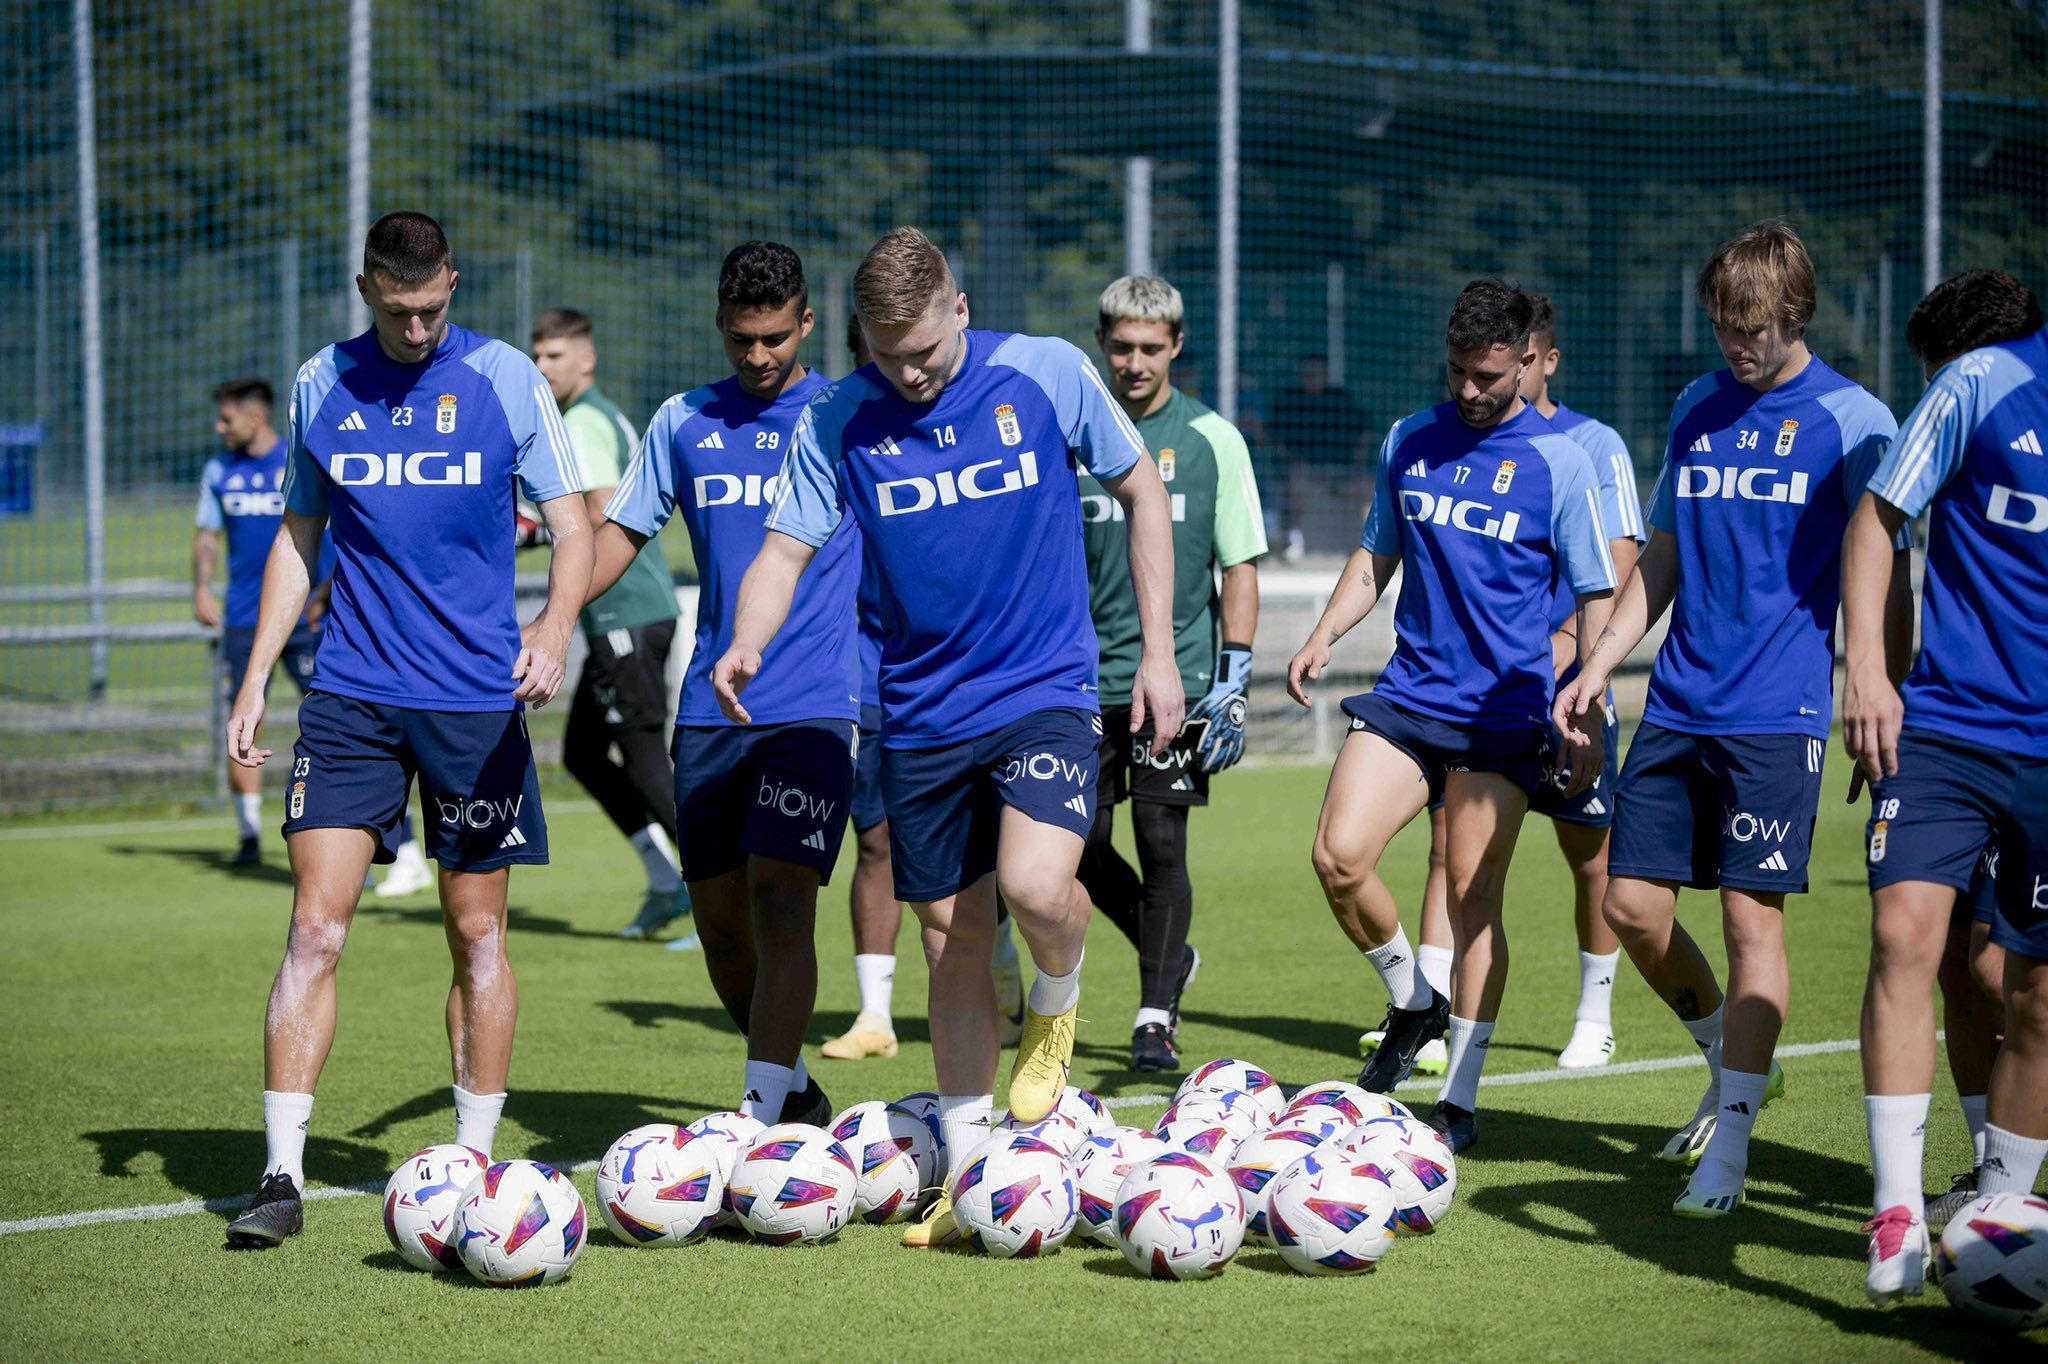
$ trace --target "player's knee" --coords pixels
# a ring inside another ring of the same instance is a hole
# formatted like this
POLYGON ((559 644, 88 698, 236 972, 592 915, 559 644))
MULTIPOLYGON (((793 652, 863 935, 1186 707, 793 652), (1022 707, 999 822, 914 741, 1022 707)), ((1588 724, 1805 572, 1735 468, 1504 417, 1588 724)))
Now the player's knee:
MULTIPOLYGON (((1898 981, 1919 980, 1923 984, 1930 982, 1940 970, 1945 982, 1952 974, 1941 960, 1943 935, 1929 933, 1926 923, 1905 912, 1884 913, 1880 910, 1872 919, 1870 970, 1873 976, 1898 981)), ((1761 936, 1752 924, 1745 946, 1761 946, 1761 936)), ((1730 929, 1731 936, 1742 932, 1742 925, 1731 918, 1730 929)))
POLYGON ((1316 874, 1327 895, 1333 899, 1348 898, 1362 888, 1375 871, 1376 860, 1365 847, 1336 838, 1328 831, 1319 831, 1312 848, 1311 860, 1316 874))
POLYGON ((998 872, 998 883, 1003 902, 1013 917, 1032 922, 1062 922, 1072 910, 1076 896, 1074 877, 1065 873, 1064 867, 1035 864, 1021 867, 1005 867, 998 872))
POLYGON ((2004 992, 2005 953, 2003 949, 1987 940, 1973 950, 1970 960, 1970 971, 1976 987, 1992 1001, 2002 1000, 2004 992))
POLYGON ((2038 1046, 2048 1042, 2048 966, 2032 963, 2024 970, 2008 970, 2006 974, 2005 1011, 2005 1029, 2007 1038, 2025 1037, 2038 1046))
POLYGON ((287 944, 287 958, 298 971, 332 973, 340 959, 347 939, 347 926, 338 919, 295 907, 287 944))
POLYGON ((469 910, 449 913, 446 920, 446 933, 450 948, 459 965, 495 957, 502 952, 504 943, 504 927, 502 918, 496 913, 488 910, 469 910))
POLYGON ((1602 918, 1617 935, 1640 937, 1652 931, 1662 920, 1662 911, 1651 901, 1632 894, 1632 883, 1610 880, 1601 908, 1602 918))

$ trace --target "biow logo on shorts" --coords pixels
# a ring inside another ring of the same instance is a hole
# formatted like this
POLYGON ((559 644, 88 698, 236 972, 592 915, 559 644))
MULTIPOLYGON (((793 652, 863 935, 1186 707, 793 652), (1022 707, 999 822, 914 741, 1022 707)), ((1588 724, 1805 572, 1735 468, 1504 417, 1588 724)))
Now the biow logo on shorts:
POLYGON ((1072 785, 1082 785, 1088 773, 1085 763, 1069 760, 1049 752, 1040 752, 1010 759, 1006 767, 1003 780, 1010 782, 1026 779, 1045 781, 1059 781, 1072 785))
POLYGON ((1746 843, 1761 837, 1773 843, 1783 843, 1793 828, 1790 820, 1767 820, 1745 811, 1728 811, 1725 818, 1724 832, 1737 843, 1746 843))
POLYGON ((759 783, 756 800, 758 806, 772 809, 786 817, 805 818, 820 824, 827 823, 832 817, 837 802, 816 798, 793 785, 780 785, 771 778, 763 775, 759 783))
POLYGON ((502 799, 434 797, 439 819, 445 827, 481 830, 518 820, 523 804, 523 794, 502 799))
POLYGON ((932 477, 915 476, 881 482, 875 487, 881 516, 887 517, 924 511, 936 506, 953 506, 963 500, 977 500, 1014 493, 1039 482, 1034 450, 1019 453, 1016 468, 1005 469, 1002 458, 969 464, 957 473, 942 469, 932 477), (986 475, 984 471, 1001 469, 1000 475, 986 475))

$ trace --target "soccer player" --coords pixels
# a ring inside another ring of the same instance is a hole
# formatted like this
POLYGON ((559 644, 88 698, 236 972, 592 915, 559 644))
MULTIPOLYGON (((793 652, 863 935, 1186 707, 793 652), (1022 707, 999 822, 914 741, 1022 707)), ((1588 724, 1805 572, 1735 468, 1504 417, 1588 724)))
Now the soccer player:
POLYGON ((1460 292, 1446 328, 1446 375, 1452 400, 1402 419, 1389 433, 1380 452, 1376 494, 1361 537, 1312 633, 1288 666, 1288 691, 1304 706, 1336 643, 1377 604, 1398 567, 1405 574, 1396 609, 1397 648, 1373 691, 1343 701, 1353 725, 1332 770, 1312 853, 1316 871, 1337 923, 1382 977, 1391 997, 1382 1042, 1364 1068, 1359 1084, 1386 1093, 1408 1076, 1421 1045, 1449 1030, 1447 1079, 1428 1120, 1458 1152, 1477 1141, 1476 1094, 1509 963, 1501 913, 1504 880, 1520 826, 1550 758, 1571 772, 1565 794, 1575 795, 1593 781, 1601 765, 1599 724, 1550 735, 1547 712, 1554 685, 1549 622, 1554 584, 1566 581, 1577 599, 1581 639, 1591 642, 1615 583, 1591 460, 1580 445, 1556 431, 1520 396, 1523 374, 1536 363, 1529 296, 1497 280, 1482 279, 1460 292), (1445 853, 1457 1007, 1423 977, 1377 865, 1389 840, 1439 797, 1445 806, 1445 853))
POLYGON ((701 579, 695 640, 679 706, 673 746, 679 851, 713 987, 747 1042, 740 1110, 764 1123, 828 1121, 833 1108, 802 1062, 802 1047, 816 995, 815 914, 817 893, 836 865, 848 816, 859 714, 856 601, 863 556, 860 532, 850 524, 831 539, 796 589, 789 628, 778 643, 771 676, 757 698, 759 725, 744 729, 727 720, 712 689, 712 667, 731 641, 742 576, 763 542, 763 510, 775 499, 792 432, 807 404, 827 383, 798 357, 815 324, 801 259, 787 245, 751 240, 729 251, 720 270, 715 318, 733 375, 672 397, 657 412, 600 530, 593 589, 609 589, 674 514, 681 513, 701 579))
POLYGON ((1141 1071, 1176 1071, 1180 998, 1200 959, 1187 940, 1194 902, 1187 869, 1188 811, 1207 802, 1210 775, 1234 764, 1243 755, 1246 695, 1258 612, 1257 560, 1267 549, 1259 496, 1246 443, 1237 428, 1171 383, 1171 365, 1183 347, 1184 304, 1177 288, 1154 276, 1125 276, 1101 293, 1096 338, 1107 363, 1113 394, 1151 453, 1170 495, 1175 574, 1173 602, 1177 662, 1186 696, 1201 698, 1163 756, 1152 756, 1153 729, 1132 730, 1127 709, 1144 642, 1128 565, 1128 536, 1120 505, 1089 477, 1081 479, 1092 616, 1100 645, 1099 683, 1104 722, 1094 823, 1078 874, 1091 899, 1131 941, 1139 953, 1141 997, 1132 1033, 1132 1068, 1141 1071), (1111 839, 1115 806, 1128 798, 1141 875, 1116 851, 1111 839))
POLYGON ((258 744, 266 678, 302 614, 324 526, 331 525, 337 562, 314 690, 300 707, 285 831, 295 879, 291 929, 266 1016, 264 1118, 269 1153, 257 1196, 227 1230, 230 1248, 272 1247, 302 1228, 303 1151, 316 1083, 335 1033, 337 967, 366 873, 403 816, 415 772, 423 789, 454 976, 446 1007, 459 1143, 489 1153, 504 1102, 518 996, 505 946, 509 866, 547 861, 546 828, 522 706, 552 699, 589 578, 592 540, 583 526, 579 470, 544 380, 522 352, 448 322, 457 275, 442 227, 424 213, 394 212, 370 227, 357 287, 373 318, 371 331, 325 348, 300 368, 291 405, 284 517, 267 566, 251 665, 227 728, 229 757, 254 768, 272 755, 258 744), (548 604, 522 632, 514 600, 514 481, 543 512, 554 543, 548 604))
MULTIPOLYGON (((958 1162, 989 1124, 999 1033, 990 962, 998 885, 1037 967, 1007 1101, 1021 1121, 1042 1119, 1060 1098, 1071 1064, 1088 907, 1074 879, 1093 816, 1100 721, 1075 463, 1084 464, 1126 508, 1145 650, 1133 688, 1133 730, 1154 719, 1157 751, 1180 729, 1184 705, 1171 645, 1171 531, 1165 490, 1135 431, 1080 350, 1057 339, 968 330, 969 308, 942 253, 921 231, 897 227, 871 247, 854 275, 855 301, 875 362, 818 397, 797 429, 761 548, 743 584, 732 646, 713 671, 721 702, 735 721, 751 723, 755 681, 770 696, 794 670, 763 656, 785 620, 802 574, 849 516, 858 523, 882 591, 882 780, 897 893, 923 922, 931 982, 930 1015, 943 1144, 958 1162)), ((930 1247, 959 1239, 949 1200, 942 1196, 904 1243, 930 1247)))
POLYGON ((2004 272, 1975 271, 1942 284, 1915 310, 1908 343, 1930 363, 1947 359, 1867 485, 1850 523, 1842 572, 1848 671, 1843 699, 1844 742, 1873 788, 1866 855, 1873 902, 1873 941, 1861 1039, 1875 1188, 1865 1291, 1879 1304, 1920 1294, 1933 1260, 1920 1183, 1935 1055, 1931 990, 1950 941, 1959 892, 1968 891, 1987 852, 1997 864, 1991 940, 2005 952, 2006 1038, 1992 1066, 1978 1186, 1983 1193, 2031 1192, 2048 1142, 2048 848, 2048 490, 2048 460, 2039 433, 2048 430, 2048 338, 2039 304, 2004 272), (1889 547, 1911 518, 1929 513, 1921 651, 1902 690, 1893 686, 1908 634, 1886 639, 1888 595, 1898 590, 1889 547), (1972 348, 1988 332, 2013 338, 1972 348))
MULTIPOLYGON (((563 732, 563 766, 584 786, 640 856, 647 890, 638 915, 620 934, 630 940, 650 937, 689 910, 673 843, 676 824, 673 770, 666 747, 669 725, 666 669, 678 614, 674 586, 659 546, 650 543, 631 563, 616 584, 585 607, 579 619, 588 649, 563 732)), ((601 529, 606 506, 632 457, 637 436, 624 414, 597 386, 593 321, 583 312, 559 307, 540 315, 532 329, 533 358, 549 386, 588 483, 584 495, 587 525, 601 529)))
POLYGON ((1697 289, 1729 367, 1697 379, 1675 401, 1665 463, 1650 504, 1651 537, 1580 677, 1559 691, 1554 718, 1565 725, 1601 701, 1613 672, 1668 606, 1674 619, 1654 666, 1645 712, 1620 776, 1604 912, 1640 972, 1692 1035, 1710 1066, 1710 1080, 1694 1117, 1666 1144, 1661 1159, 1697 1165, 1673 1210, 1683 1217, 1719 1218, 1741 1205, 1754 1119, 1784 1088, 1773 1053, 1791 993, 1782 919, 1787 895, 1803 892, 1827 742, 1842 533, 1855 500, 1893 438, 1895 421, 1878 400, 1813 356, 1803 337, 1816 299, 1813 266, 1802 240, 1774 219, 1748 227, 1718 246, 1698 276, 1697 289), (1730 976, 1726 1001, 1710 965, 1675 916, 1680 886, 1719 890, 1730 976))

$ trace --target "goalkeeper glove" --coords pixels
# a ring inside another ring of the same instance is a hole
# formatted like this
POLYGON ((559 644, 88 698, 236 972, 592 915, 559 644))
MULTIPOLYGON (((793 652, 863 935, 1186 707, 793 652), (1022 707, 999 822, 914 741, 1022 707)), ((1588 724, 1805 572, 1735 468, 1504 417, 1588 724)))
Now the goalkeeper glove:
POLYGON ((1206 727, 1197 744, 1196 754, 1203 771, 1210 773, 1221 771, 1235 764, 1243 756, 1246 721, 1246 693, 1249 682, 1252 653, 1249 646, 1225 643, 1220 650, 1216 671, 1216 680, 1210 691, 1193 707, 1188 717, 1190 723, 1203 723, 1206 727))

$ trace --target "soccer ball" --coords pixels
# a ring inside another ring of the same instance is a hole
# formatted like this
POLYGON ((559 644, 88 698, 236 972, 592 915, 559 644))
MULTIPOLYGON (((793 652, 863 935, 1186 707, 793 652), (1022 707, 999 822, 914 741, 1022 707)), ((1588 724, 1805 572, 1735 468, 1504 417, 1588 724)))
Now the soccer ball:
POLYGON ((1070 1085, 1065 1088, 1055 1112, 1073 1121, 1080 1129, 1084 1137, 1101 1135, 1114 1129, 1117 1124, 1102 1101, 1092 1093, 1070 1085))
POLYGON ((1242 1126, 1196 1116, 1190 1116, 1164 1122, 1153 1130, 1170 1148, 1174 1148, 1227 1168, 1248 1137, 1242 1126))
MULTIPOLYGON (((692 1136, 712 1138, 722 1153, 720 1171, 722 1182, 729 1186, 733 1169, 747 1149, 766 1128, 765 1124, 736 1111, 723 1111, 706 1115, 686 1125, 683 1130, 692 1136)), ((720 1208, 712 1222, 712 1229, 736 1228, 739 1221, 728 1205, 720 1208)))
POLYGON ((864 1222, 880 1224, 909 1220, 927 1204, 926 1191, 937 1187, 937 1144, 924 1122, 916 1115, 893 1104, 870 1100, 850 1107, 833 1122, 832 1135, 854 1160, 857 1178, 853 1215, 864 1222))
POLYGON ((1173 1149, 1151 1131, 1119 1126, 1087 1140, 1072 1163, 1078 1201, 1076 1233, 1105 1246, 1117 1246, 1114 1222, 1115 1199, 1124 1177, 1134 1169, 1173 1149))
POLYGON ((1057 1111, 1034 1123, 1020 1123, 1014 1115, 1008 1115, 992 1129, 992 1134, 1012 1133, 1032 1136, 1057 1150, 1063 1159, 1072 1160, 1090 1135, 1071 1118, 1057 1111))
POLYGON ((1282 1132, 1300 1132, 1312 1136, 1318 1145, 1340 1138, 1355 1129, 1356 1125, 1347 1120, 1335 1108, 1317 1104, 1283 1114, 1280 1120, 1263 1135, 1269 1135, 1282 1132))
POLYGON ((1246 1215, 1246 1239, 1256 1245, 1271 1245, 1266 1216, 1272 1182, 1301 1157, 1321 1147, 1328 1138, 1303 1129, 1279 1129, 1261 1134, 1239 1148, 1229 1168, 1229 1173, 1239 1192, 1246 1215))
POLYGON ((2048 1200, 2030 1195, 2003 1193, 1978 1198, 1946 1225, 1936 1250, 1936 1272, 1945 1294, 1959 1311, 1983 1321, 2025 1330, 2048 1322, 2048 1200))
POLYGON ((1338 1151, 1359 1168, 1374 1169, 1394 1193, 1398 1234, 1429 1234, 1439 1225, 1450 1209, 1456 1189, 1456 1166, 1447 1146, 1433 1130, 1416 1123, 1427 1136, 1402 1132, 1395 1119, 1382 1119, 1364 1125, 1338 1145, 1338 1151))
POLYGON ((407 1159, 391 1176, 384 1193, 383 1214, 385 1228, 395 1250, 408 1265, 437 1273, 462 1271, 462 1261, 455 1244, 454 1221, 466 1190, 490 1163, 486 1154, 466 1146, 449 1144, 427 1147, 407 1159))
POLYGON ((953 1213, 967 1243, 997 1258, 1029 1258, 1058 1249, 1075 1227, 1078 1209, 1075 1186, 1066 1160, 1057 1148, 1026 1131, 998 1132, 969 1155, 954 1180, 952 1192, 953 1213))
POLYGON ((1232 1091, 1244 1093, 1254 1101, 1267 1124, 1278 1116, 1286 1102, 1278 1082, 1267 1072, 1243 1060, 1226 1059, 1208 1062, 1190 1074, 1182 1083, 1176 1095, 1176 1102, 1199 1090, 1232 1091))
POLYGON ((1370 1117, 1385 1115, 1374 1105, 1374 1096, 1357 1085, 1342 1081, 1326 1081, 1308 1086, 1298 1092, 1283 1111, 1279 1125, 1285 1125, 1287 1118, 1317 1108, 1328 1108, 1354 1126, 1370 1117))
POLYGON ((1397 1115, 1389 1115, 1367 1120, 1340 1135, 1335 1144, 1337 1149, 1348 1152, 1359 1150, 1367 1144, 1391 1137, 1407 1144, 1434 1151, 1442 1151, 1444 1160, 1451 1158, 1448 1146, 1437 1131, 1421 1120, 1397 1115))
POLYGON ((716 1136, 693 1136, 683 1128, 665 1124, 649 1124, 628 1131, 613 1144, 599 1165, 594 1186, 602 1220, 615 1237, 628 1246, 672 1246, 688 1244, 708 1233, 722 1210, 725 1185, 732 1158, 724 1142, 716 1136))
POLYGON ((946 1176, 946 1155, 939 1113, 939 1094, 931 1091, 920 1091, 897 1100, 894 1106, 912 1114, 926 1125, 932 1136, 936 1153, 935 1182, 943 1182, 946 1176))
POLYGON ((490 1286, 506 1288, 538 1287, 568 1276, 586 1240, 586 1212, 580 1195, 564 1174, 541 1162, 519 1160, 492 1164, 466 1189, 455 1223, 456 1242, 462 1263, 472 1276, 490 1286))
POLYGON ((1155 1126, 1155 1130, 1171 1122, 1193 1119, 1228 1126, 1244 1140, 1270 1125, 1255 1100, 1240 1091, 1197 1090, 1175 1100, 1155 1126))
POLYGON ((784 1123, 767 1127, 746 1151, 734 1169, 727 1188, 727 1204, 750 1235, 772 1244, 823 1243, 838 1235, 852 1215, 858 1182, 856 1167, 846 1148, 821 1128, 802 1123, 784 1123))
POLYGON ((1323 1153, 1309 1153, 1280 1174, 1270 1186, 1267 1215, 1268 1233, 1282 1260, 1291 1268, 1308 1275, 1340 1275, 1371 1271, 1394 1240, 1397 1217, 1393 1190, 1370 1164, 1323 1153))
POLYGON ((1401 1118, 1413 1121, 1418 1121, 1406 1106, 1389 1096, 1366 1091, 1363 1102, 1355 1101, 1361 1113, 1361 1122, 1368 1122, 1381 1118, 1401 1118))
POLYGON ((1156 1279, 1203 1279, 1219 1273, 1241 1246, 1246 1224, 1238 1190, 1222 1167, 1183 1151, 1171 1151, 1133 1170, 1118 1188, 1114 1224, 1118 1244, 1132 1266, 1156 1279))

